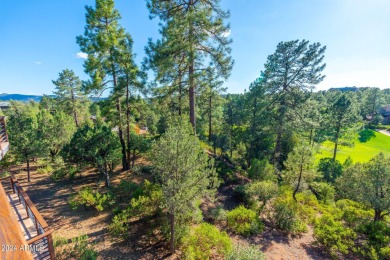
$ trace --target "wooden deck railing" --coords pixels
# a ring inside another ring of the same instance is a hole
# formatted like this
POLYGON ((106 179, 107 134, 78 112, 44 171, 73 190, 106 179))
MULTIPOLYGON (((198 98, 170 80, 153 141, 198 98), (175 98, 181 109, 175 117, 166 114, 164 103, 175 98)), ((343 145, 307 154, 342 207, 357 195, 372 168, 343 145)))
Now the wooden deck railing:
POLYGON ((0 116, 0 161, 8 151, 9 147, 9 141, 6 129, 6 123, 5 116, 0 116))
POLYGON ((28 245, 38 248, 47 248, 47 252, 39 252, 38 259, 55 259, 55 253, 53 243, 52 234, 53 230, 49 226, 38 211, 34 204, 32 202, 29 197, 18 182, 18 180, 11 175, 11 176, 0 179, 1 180, 8 180, 11 185, 13 193, 17 194, 19 201, 25 208, 28 216, 32 221, 34 223, 37 234, 37 236, 33 237, 27 241, 28 245))
POLYGON ((5 116, 0 116, 0 143, 7 142, 8 142, 8 136, 6 131, 5 116))

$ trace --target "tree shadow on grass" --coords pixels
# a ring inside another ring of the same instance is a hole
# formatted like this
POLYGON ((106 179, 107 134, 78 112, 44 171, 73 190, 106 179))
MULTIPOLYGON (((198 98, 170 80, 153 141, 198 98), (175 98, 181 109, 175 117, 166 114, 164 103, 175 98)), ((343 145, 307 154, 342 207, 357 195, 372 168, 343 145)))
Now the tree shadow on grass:
POLYGON ((372 138, 376 137, 375 133, 376 132, 370 129, 366 129, 359 132, 359 141, 363 143, 367 142, 372 138))

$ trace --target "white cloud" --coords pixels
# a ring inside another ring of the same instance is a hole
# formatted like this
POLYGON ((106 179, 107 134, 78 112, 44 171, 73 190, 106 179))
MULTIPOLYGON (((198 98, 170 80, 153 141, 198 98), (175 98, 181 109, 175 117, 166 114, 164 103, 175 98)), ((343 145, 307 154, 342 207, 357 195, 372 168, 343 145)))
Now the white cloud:
POLYGON ((228 30, 224 32, 220 35, 223 37, 229 37, 231 34, 231 30, 228 30))
POLYGON ((88 58, 88 54, 82 52, 78 52, 76 55, 76 57, 80 59, 80 58, 83 59, 87 59, 88 58))
POLYGON ((40 61, 35 61, 36 66, 37 65, 41 65, 43 63, 40 61))

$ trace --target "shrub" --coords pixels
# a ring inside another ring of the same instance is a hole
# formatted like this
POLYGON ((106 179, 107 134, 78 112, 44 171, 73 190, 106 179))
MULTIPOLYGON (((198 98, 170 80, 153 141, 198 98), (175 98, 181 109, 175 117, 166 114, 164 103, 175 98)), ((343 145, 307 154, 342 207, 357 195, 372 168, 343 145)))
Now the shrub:
POLYGON ((54 181, 58 181, 62 179, 67 175, 67 170, 66 172, 65 168, 61 168, 59 169, 58 169, 54 171, 53 172, 51 176, 51 177, 54 181))
POLYGON ((315 224, 314 235, 318 243, 325 247, 325 248, 332 256, 336 256, 338 252, 339 253, 347 254, 354 244, 354 240, 356 236, 356 234, 352 229, 344 227, 341 221, 336 221, 330 214, 325 214, 317 220, 315 224))
POLYGON ((108 206, 110 204, 111 200, 111 195, 109 194, 102 194, 97 191, 93 191, 90 187, 86 187, 86 188, 81 189, 78 193, 70 198, 69 203, 72 209, 76 209, 81 205, 83 205, 85 209, 90 208, 91 208, 95 209, 98 213, 104 210, 104 207, 108 206))
POLYGON ((128 200, 132 197, 133 193, 140 189, 138 185, 136 183, 127 181, 125 180, 121 180, 121 181, 117 186, 113 188, 113 191, 115 195, 118 199, 120 201, 124 200, 122 199, 128 200))
POLYGON ((130 202, 128 207, 124 210, 116 215, 113 219, 111 224, 109 225, 108 229, 110 233, 113 237, 126 237, 128 232, 129 224, 129 219, 133 217, 141 218, 158 214, 161 211, 160 206, 162 195, 161 189, 158 185, 150 183, 147 179, 141 187, 138 186, 133 192, 133 197, 130 202))
POLYGON ((155 215, 161 211, 160 206, 162 198, 162 190, 157 184, 153 184, 146 179, 143 184, 141 189, 138 189, 134 192, 133 197, 130 202, 130 205, 128 209, 130 216, 137 216, 141 217, 155 215))
POLYGON ((37 170, 37 173, 41 174, 50 173, 54 171, 53 167, 49 164, 48 165, 41 167, 40 166, 37 170))
POLYGON ((258 216, 256 212, 252 210, 248 209, 243 206, 240 206, 227 213, 227 217, 228 227, 232 229, 235 232, 242 235, 247 235, 254 234, 262 232, 264 226, 262 222, 260 221, 258 216))
POLYGON ((186 259, 208 259, 212 256, 213 257, 222 257, 227 254, 232 250, 232 242, 229 236, 225 232, 221 232, 214 226, 207 223, 203 223, 192 229, 189 235, 184 239, 183 244, 183 249, 186 259))
POLYGON ((239 201, 244 203, 248 203, 250 198, 250 197, 246 189, 246 186, 244 185, 238 185, 240 186, 236 186, 233 191, 233 196, 239 201))
POLYGON ((275 182, 269 180, 265 181, 255 182, 250 185, 248 189, 248 194, 255 197, 260 201, 262 202, 261 209, 263 209, 267 202, 271 199, 277 196, 278 192, 278 186, 275 182))
POLYGON ((243 245, 235 244, 232 251, 226 256, 226 260, 265 260, 265 258, 264 254, 260 251, 258 247, 254 245, 243 245))
POLYGON ((76 167, 72 165, 67 165, 69 166, 63 166, 52 172, 52 176, 51 176, 54 181, 58 181, 65 178, 67 175, 70 180, 73 180, 75 175, 80 172, 79 168, 76 167))
POLYGON ((248 171, 248 177, 252 179, 261 181, 270 180, 275 181, 276 179, 276 175, 274 174, 274 170, 273 166, 269 163, 267 159, 260 160, 254 159, 253 158, 251 165, 251 166, 248 171))
POLYGON ((127 211, 123 211, 115 216, 114 217, 111 224, 108 227, 109 233, 114 237, 126 237, 128 233, 128 224, 129 214, 127 211))
POLYGON ((95 260, 98 256, 98 252, 95 251, 93 247, 88 241, 88 235, 81 235, 81 236, 73 238, 70 243, 68 239, 61 237, 54 237, 54 245, 56 253, 56 257, 59 259, 72 259, 91 260, 95 260))
POLYGON ((331 158, 322 158, 319 163, 318 166, 318 171, 321 172, 325 181, 334 183, 337 178, 342 175, 342 166, 339 161, 335 161, 331 158))
POLYGON ((226 210, 222 209, 224 208, 220 206, 217 207, 212 209, 211 210, 212 219, 217 222, 220 222, 227 221, 227 214, 226 210))
POLYGON ((310 185, 310 189, 319 201, 321 201, 325 203, 329 203, 333 201, 334 200, 335 190, 333 186, 327 183, 321 182, 315 182, 310 185))
POLYGON ((390 227, 386 225, 386 223, 379 221, 375 221, 373 222, 369 222, 360 226, 359 231, 367 236, 367 246, 374 249, 376 253, 380 256, 381 259, 389 259, 390 253, 390 227))
POLYGON ((346 199, 344 199, 336 202, 336 206, 340 209, 342 213, 341 218, 349 227, 354 228, 355 228, 360 225, 367 222, 373 218, 373 214, 372 211, 367 210, 365 206, 357 202, 346 199))
POLYGON ((4 172, 0 172, 0 179, 3 178, 11 176, 10 175, 10 173, 6 171, 4 172))
POLYGON ((296 223, 299 219, 298 218, 297 208, 294 203, 294 202, 288 199, 278 198, 274 203, 274 208, 275 214, 274 218, 276 227, 282 230, 290 232, 293 232, 295 225, 296 227, 296 223))

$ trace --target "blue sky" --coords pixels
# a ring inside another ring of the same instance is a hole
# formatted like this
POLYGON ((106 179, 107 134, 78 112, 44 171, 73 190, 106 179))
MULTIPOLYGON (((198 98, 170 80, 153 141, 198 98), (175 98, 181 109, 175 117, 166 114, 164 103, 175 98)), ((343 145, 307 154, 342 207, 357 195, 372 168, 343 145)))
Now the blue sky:
MULTIPOLYGON (((327 46, 325 61, 328 65, 323 73, 327 76, 317 89, 347 86, 376 86, 382 88, 390 88, 390 0, 221 0, 222 8, 231 10, 231 37, 233 38, 232 53, 235 63, 231 76, 226 83, 229 92, 239 93, 244 91, 255 78, 259 76, 268 55, 273 53, 278 42, 299 39, 306 39, 312 42, 319 42, 327 46)), ((51 94, 54 88, 51 81, 57 78, 59 72, 66 68, 72 69, 83 79, 87 79, 82 66, 84 60, 76 55, 80 51, 74 37, 83 33, 85 22, 85 5, 94 5, 94 0, 13 0, 2 2, 0 29, 0 93, 47 94, 51 94)), ((116 5, 122 16, 121 23, 134 38, 134 50, 139 64, 144 56, 144 48, 149 37, 159 38, 157 20, 149 20, 145 0, 117 0, 116 5)))

